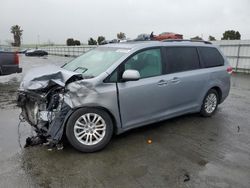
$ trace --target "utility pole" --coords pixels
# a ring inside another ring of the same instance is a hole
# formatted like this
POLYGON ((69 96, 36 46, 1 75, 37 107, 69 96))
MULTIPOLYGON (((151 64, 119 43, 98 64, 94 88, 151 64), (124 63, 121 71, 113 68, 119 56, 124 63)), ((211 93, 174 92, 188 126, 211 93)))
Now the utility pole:
POLYGON ((40 35, 38 33, 37 38, 37 48, 40 44, 40 35))

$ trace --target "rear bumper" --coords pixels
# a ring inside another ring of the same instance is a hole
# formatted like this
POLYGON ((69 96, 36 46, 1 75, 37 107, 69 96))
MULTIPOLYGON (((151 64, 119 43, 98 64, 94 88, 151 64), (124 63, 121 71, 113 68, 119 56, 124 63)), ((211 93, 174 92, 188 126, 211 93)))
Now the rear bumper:
POLYGON ((230 80, 226 83, 228 84, 225 84, 222 90, 222 97, 221 95, 220 103, 224 102, 224 101, 228 96, 230 92, 230 89, 231 85, 230 80))
POLYGON ((21 73, 22 72, 22 68, 21 68, 17 65, 11 65, 7 66, 2 66, 2 73, 1 71, 2 75, 7 75, 15 73, 21 73))
POLYGON ((16 74, 17 73, 21 73, 22 72, 22 68, 18 67, 17 70, 16 74))

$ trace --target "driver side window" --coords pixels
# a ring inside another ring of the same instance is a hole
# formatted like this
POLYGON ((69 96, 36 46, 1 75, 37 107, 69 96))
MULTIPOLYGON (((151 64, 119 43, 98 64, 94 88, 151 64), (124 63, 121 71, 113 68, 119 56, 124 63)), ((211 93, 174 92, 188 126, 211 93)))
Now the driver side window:
POLYGON ((130 58, 125 62, 125 70, 123 71, 130 69, 137 70, 140 74, 141 78, 146 78, 161 75, 162 73, 162 69, 161 50, 159 49, 150 49, 138 53, 130 58))

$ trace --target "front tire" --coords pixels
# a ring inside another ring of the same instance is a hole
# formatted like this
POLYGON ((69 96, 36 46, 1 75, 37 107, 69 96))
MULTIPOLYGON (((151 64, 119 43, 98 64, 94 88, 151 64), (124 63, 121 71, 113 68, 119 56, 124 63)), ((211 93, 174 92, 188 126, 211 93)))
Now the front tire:
POLYGON ((82 152, 94 152, 103 149, 109 142, 113 134, 113 124, 111 118, 108 113, 103 110, 99 109, 91 108, 82 108, 75 111, 70 117, 66 126, 66 136, 70 144, 76 149, 82 152))
POLYGON ((212 89, 210 89, 207 93, 203 101, 203 103, 201 109, 200 114, 205 117, 209 117, 213 115, 215 112, 217 108, 219 102, 219 98, 218 93, 216 90, 212 89))

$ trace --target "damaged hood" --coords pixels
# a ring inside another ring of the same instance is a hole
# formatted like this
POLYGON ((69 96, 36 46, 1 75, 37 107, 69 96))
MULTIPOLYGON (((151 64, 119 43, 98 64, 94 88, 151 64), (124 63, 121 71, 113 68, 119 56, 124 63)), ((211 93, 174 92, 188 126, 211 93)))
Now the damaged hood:
POLYGON ((83 79, 82 74, 70 71, 67 70, 53 65, 49 65, 43 67, 35 68, 29 71, 25 76, 20 86, 20 89, 27 90, 34 90, 43 89, 50 86, 57 85, 64 87, 68 80, 69 80, 74 77, 78 80, 83 79))

